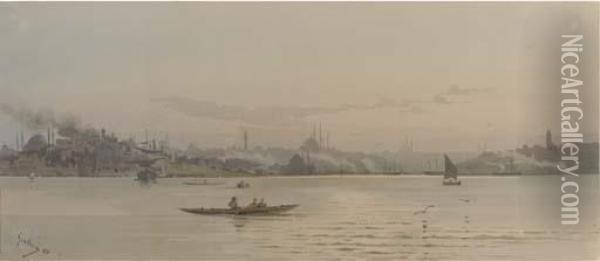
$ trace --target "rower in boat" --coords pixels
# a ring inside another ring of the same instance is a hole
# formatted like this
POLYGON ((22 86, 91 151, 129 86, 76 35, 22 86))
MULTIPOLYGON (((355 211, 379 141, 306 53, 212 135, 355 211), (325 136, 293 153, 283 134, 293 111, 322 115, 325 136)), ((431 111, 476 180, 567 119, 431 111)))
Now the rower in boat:
POLYGON ((257 199, 255 198, 253 198, 252 202, 246 207, 249 208, 254 208, 258 207, 257 199))
POLYGON ((257 205, 257 207, 262 208, 268 207, 267 206, 267 204, 265 203, 263 198, 262 197, 257 205))
POLYGON ((242 180, 237 184, 237 188, 247 188, 251 185, 248 183, 247 183, 243 180, 242 180))
POLYGON ((291 210, 299 206, 298 204, 286 204, 288 205, 270 206, 266 207, 248 208, 238 208, 234 209, 228 208, 180 208, 180 210, 186 212, 194 214, 209 215, 221 215, 225 214, 234 215, 255 215, 278 214, 286 212, 291 210))
POLYGON ((234 197, 232 197, 229 203, 228 202, 228 206, 231 208, 229 209, 236 209, 240 208, 238 206, 237 199, 234 195, 234 197))

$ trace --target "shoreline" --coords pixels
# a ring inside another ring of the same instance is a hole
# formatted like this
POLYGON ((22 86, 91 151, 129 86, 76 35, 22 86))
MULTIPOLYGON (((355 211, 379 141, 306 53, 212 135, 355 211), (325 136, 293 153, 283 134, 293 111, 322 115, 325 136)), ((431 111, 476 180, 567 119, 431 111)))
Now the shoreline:
MULTIPOLYGON (((353 173, 351 174, 345 173, 343 174, 273 174, 238 174, 217 176, 211 175, 194 175, 172 176, 159 176, 158 179, 228 179, 251 178, 263 178, 267 177, 278 178, 306 178, 329 177, 421 177, 440 178, 444 175, 434 175, 422 173, 393 174, 387 173, 353 173)), ((460 178, 483 177, 507 178, 537 176, 558 176, 554 173, 535 173, 533 174, 511 175, 477 174, 469 174, 461 175, 460 178)), ((135 175, 109 175, 87 176, 77 176, 75 175, 65 176, 43 175, 39 175, 35 178, 119 178, 135 178, 135 175)), ((26 178, 29 176, 23 175, 7 175, 3 174, 0 174, 0 178, 26 178)), ((600 173, 583 173, 580 175, 600 175, 600 173)))

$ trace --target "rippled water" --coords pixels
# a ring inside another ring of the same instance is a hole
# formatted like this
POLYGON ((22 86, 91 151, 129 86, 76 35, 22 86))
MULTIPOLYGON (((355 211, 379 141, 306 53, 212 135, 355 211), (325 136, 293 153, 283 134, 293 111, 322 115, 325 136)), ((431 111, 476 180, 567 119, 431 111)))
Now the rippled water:
POLYGON ((440 177, 404 176, 354 176, 340 177, 247 178, 252 188, 241 190, 232 187, 240 179, 223 179, 227 184, 216 186, 187 186, 182 184, 186 179, 161 179, 155 186, 143 187, 127 178, 41 178, 32 183, 23 178, 0 178, 2 240, 0 258, 19 259, 31 249, 21 244, 17 247, 18 235, 49 251, 46 255, 40 251, 28 257, 40 259, 138 259, 202 260, 596 260, 600 255, 600 232, 596 213, 592 222, 583 228, 565 230, 548 217, 554 206, 545 207, 540 199, 557 195, 548 193, 546 177, 481 177, 463 178, 463 186, 442 186, 440 177), (178 211, 178 207, 224 207, 231 196, 237 196, 243 204, 255 197, 264 199, 270 204, 298 203, 300 207, 284 215, 270 216, 199 216, 178 211), (435 205, 424 213, 415 213, 427 205, 435 205))

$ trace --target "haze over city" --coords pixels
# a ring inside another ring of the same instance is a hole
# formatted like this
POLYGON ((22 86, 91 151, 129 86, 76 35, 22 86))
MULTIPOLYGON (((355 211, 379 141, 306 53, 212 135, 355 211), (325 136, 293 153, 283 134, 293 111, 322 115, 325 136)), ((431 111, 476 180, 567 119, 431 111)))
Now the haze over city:
MULTIPOLYGON (((510 149, 524 144, 543 143, 546 128, 555 129, 558 113, 540 105, 555 101, 557 70, 544 64, 556 59, 554 47, 546 43, 556 37, 549 29, 579 27, 577 23, 561 24, 560 18, 576 15, 584 22, 597 19, 597 10, 585 10, 574 5, 550 4, 545 8, 512 8, 510 4, 454 4, 449 8, 443 4, 353 6, 321 4, 318 8, 302 3, 256 4, 180 3, 161 8, 165 4, 137 5, 122 3, 54 4, 50 6, 40 3, 5 3, 0 5, 0 32, 3 36, 0 52, 0 103, 16 110, 74 115, 84 124, 106 129, 122 137, 135 136, 141 139, 146 129, 153 135, 168 135, 173 145, 184 146, 191 143, 204 147, 241 145, 242 130, 248 130, 251 146, 298 147, 319 123, 331 137, 331 145, 344 150, 357 151, 398 150, 408 137, 414 141, 416 149, 422 151, 473 151, 483 146, 490 149, 510 149)), ((26 128, 5 113, 0 116, 0 142, 12 146, 16 131, 26 128)), ((585 121, 588 141, 597 141, 597 119, 589 116, 585 121)), ((597 100, 585 104, 597 109, 597 100)), ((598 96, 597 89, 591 89, 591 94, 598 96)))

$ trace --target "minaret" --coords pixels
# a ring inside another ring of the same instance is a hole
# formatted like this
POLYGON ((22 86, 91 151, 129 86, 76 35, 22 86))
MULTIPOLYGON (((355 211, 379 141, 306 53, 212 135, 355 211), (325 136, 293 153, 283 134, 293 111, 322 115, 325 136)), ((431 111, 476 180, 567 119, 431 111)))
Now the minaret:
POLYGON ((243 134, 244 146, 244 150, 247 150, 248 148, 248 135, 246 130, 244 130, 243 134))
POLYGON ((552 135, 550 130, 548 129, 547 128, 546 137, 546 149, 550 150, 554 148, 554 145, 552 141, 552 135))
POLYGON ((22 150, 24 146, 24 131, 21 131, 20 138, 20 149, 22 150))
POLYGON ((319 149, 322 149, 323 140, 322 133, 322 127, 320 122, 319 125, 319 149))
POLYGON ((53 132, 55 132, 54 128, 51 124, 50 129, 50 141, 51 145, 54 145, 55 141, 55 137, 54 139, 55 133, 53 132))
POLYGON ((170 146, 170 142, 169 135, 167 132, 165 135, 165 145, 168 149, 170 146))
POLYGON ((145 142, 146 148, 149 148, 150 146, 148 135, 148 131, 149 130, 145 129, 145 142))

